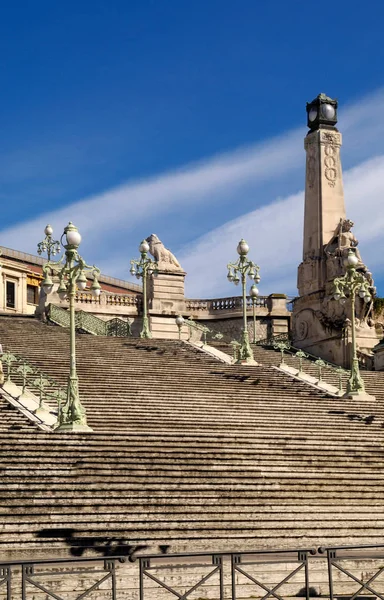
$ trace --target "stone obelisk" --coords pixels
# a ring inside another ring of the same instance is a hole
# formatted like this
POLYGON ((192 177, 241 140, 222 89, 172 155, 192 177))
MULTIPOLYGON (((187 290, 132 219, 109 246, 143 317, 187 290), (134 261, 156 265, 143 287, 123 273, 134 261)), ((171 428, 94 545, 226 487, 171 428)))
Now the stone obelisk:
MULTIPOLYGON (((346 218, 340 154, 342 138, 336 127, 338 102, 320 93, 313 101, 307 104, 307 124, 309 131, 305 139, 306 165, 303 253, 303 259, 298 269, 298 286, 299 296, 294 303, 292 328, 294 345, 323 358, 345 366, 349 365, 350 345, 349 323, 347 311, 348 307, 341 305, 333 299, 333 279, 345 273, 344 259, 349 249, 353 247, 360 260, 359 268, 366 276, 374 293, 372 276, 361 260, 360 255, 356 248, 358 242, 351 231, 353 223, 346 218)), ((358 330, 357 338, 360 349, 368 351, 377 343, 377 339, 369 308, 358 302, 356 318, 358 330)))

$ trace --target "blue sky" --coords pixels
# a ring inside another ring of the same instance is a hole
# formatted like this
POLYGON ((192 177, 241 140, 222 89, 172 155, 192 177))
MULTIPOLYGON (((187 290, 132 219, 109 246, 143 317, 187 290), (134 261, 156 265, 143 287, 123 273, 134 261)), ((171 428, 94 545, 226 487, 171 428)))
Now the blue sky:
POLYGON ((295 293, 296 268, 301 258, 304 169, 305 103, 322 91, 339 99, 339 123, 343 136, 342 156, 348 216, 356 220, 355 232, 361 243, 361 253, 374 272, 380 293, 384 295, 381 231, 384 115, 382 22, 384 6, 380 0, 366 2, 357 10, 344 0, 322 6, 304 1, 208 0, 107 1, 30 2, 22 1, 2 7, 0 34, 2 93, 0 97, 0 193, 2 218, 0 244, 34 253, 46 221, 52 222, 58 234, 70 219, 78 225, 83 235, 82 251, 88 262, 96 262, 106 273, 129 279, 129 260, 137 255, 137 245, 153 231, 171 248, 187 271, 187 295, 206 297, 234 294, 235 289, 226 282, 226 263, 236 258, 237 237, 245 235, 251 247, 251 257, 261 265, 260 293, 278 292, 295 293))

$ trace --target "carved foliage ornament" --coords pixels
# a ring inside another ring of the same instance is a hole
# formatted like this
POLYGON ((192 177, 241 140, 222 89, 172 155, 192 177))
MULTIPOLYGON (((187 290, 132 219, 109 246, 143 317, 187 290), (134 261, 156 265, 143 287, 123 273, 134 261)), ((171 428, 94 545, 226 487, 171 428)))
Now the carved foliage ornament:
POLYGON ((339 138, 335 134, 328 132, 322 132, 321 140, 324 145, 324 175, 327 180, 330 187, 334 187, 336 183, 338 171, 338 147, 340 146, 340 142, 339 138))

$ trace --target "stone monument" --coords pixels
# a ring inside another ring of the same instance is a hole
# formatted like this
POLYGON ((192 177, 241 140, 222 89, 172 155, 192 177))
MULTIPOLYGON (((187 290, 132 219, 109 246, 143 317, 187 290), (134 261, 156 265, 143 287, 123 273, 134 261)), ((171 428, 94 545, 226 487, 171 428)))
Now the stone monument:
POLYGON ((151 330, 154 337, 169 337, 169 333, 175 331, 175 316, 185 311, 185 278, 186 274, 177 259, 170 250, 165 247, 156 234, 152 234, 146 239, 149 244, 149 251, 152 255, 158 264, 157 274, 150 277, 148 290, 149 310, 151 322, 151 330))
MULTIPOLYGON (((353 222, 346 218, 340 155, 342 140, 341 134, 336 128, 338 103, 324 94, 320 95, 307 105, 307 123, 309 131, 305 139, 306 161, 303 255, 303 260, 298 269, 298 283, 299 297, 294 301, 292 331, 294 345, 320 357, 344 366, 349 367, 351 336, 349 300, 343 305, 333 299, 333 280, 345 273, 344 261, 350 249, 354 251, 359 261, 357 269, 363 273, 369 283, 371 294, 376 295, 372 275, 362 260, 358 247, 358 241, 352 231, 353 222)), ((362 352, 368 353, 377 342, 377 337, 372 316, 372 303, 366 305, 363 299, 357 298, 355 318, 357 337, 357 347, 362 352)))

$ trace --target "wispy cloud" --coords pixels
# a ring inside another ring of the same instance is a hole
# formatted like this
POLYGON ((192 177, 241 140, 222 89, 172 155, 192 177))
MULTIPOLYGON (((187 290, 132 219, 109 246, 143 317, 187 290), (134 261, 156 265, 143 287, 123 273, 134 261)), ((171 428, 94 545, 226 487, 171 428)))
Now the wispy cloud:
MULTIPOLYGON (((303 212, 302 194, 298 192, 303 186, 305 160, 302 140, 304 128, 289 131, 262 143, 211 158, 176 171, 133 182, 69 204, 63 208, 42 213, 24 223, 18 223, 0 233, 0 244, 34 253, 44 227, 49 221, 58 233, 70 219, 78 226, 83 236, 82 252, 88 261, 97 263, 105 273, 122 277, 128 276, 129 259, 137 254, 137 246, 142 236, 156 231, 177 255, 188 272, 187 287, 189 296, 206 296, 230 292, 223 282, 223 264, 234 259, 233 252, 239 237, 247 237, 264 273, 263 281, 269 291, 287 291, 295 294, 295 269, 300 259, 303 212), (244 198, 257 198, 254 211, 244 215, 244 198), (207 256, 217 267, 217 275, 207 274, 206 262, 207 256), (264 191, 273 184, 273 195, 265 196, 264 191), (234 218, 227 224, 229 213, 234 218)), ((384 130, 384 91, 380 91, 342 110, 341 128, 344 134, 343 161, 355 165, 377 154, 384 130)), ((364 241, 371 230, 365 211, 360 211, 358 197, 364 197, 365 206, 377 207, 377 199, 382 191, 378 175, 382 158, 351 170, 346 177, 346 194, 348 214, 358 222, 357 232, 364 241)), ((380 227, 376 220, 375 231, 380 227)))
MULTIPOLYGON (((304 200, 304 192, 300 192, 253 211, 205 234, 190 247, 183 250, 179 256, 181 263, 188 273, 187 284, 187 294, 191 297, 210 297, 235 294, 235 287, 225 281, 227 263, 237 259, 236 247, 240 238, 244 237, 250 245, 250 259, 256 261, 261 268, 262 281, 260 285, 260 292, 266 294, 277 292, 295 295, 297 267, 301 260, 304 200)), ((384 193, 384 155, 369 160, 346 172, 344 178, 348 217, 355 221, 354 231, 360 242, 360 250, 365 263, 379 276, 384 272, 384 264, 382 258, 384 251, 384 241, 382 235, 384 224, 384 215, 382 208, 384 193)))

